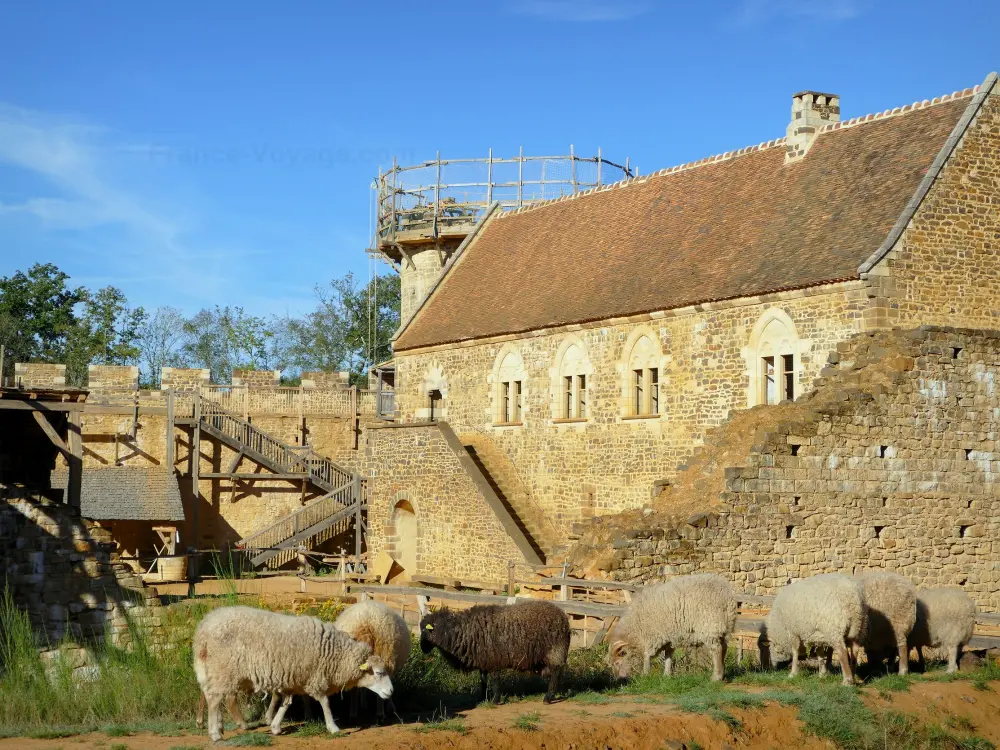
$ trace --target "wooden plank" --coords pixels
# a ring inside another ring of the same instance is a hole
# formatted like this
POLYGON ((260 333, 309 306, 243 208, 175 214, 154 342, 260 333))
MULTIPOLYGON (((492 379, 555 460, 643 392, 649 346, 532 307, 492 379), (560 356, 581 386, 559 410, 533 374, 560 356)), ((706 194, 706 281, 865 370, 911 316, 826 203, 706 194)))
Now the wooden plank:
POLYGON ((517 583, 524 585, 537 585, 568 586, 572 588, 591 589, 602 589, 636 591, 639 587, 633 584, 621 582, 555 577, 545 577, 535 581, 518 581, 517 583))
POLYGON ((0 409, 36 411, 64 412, 83 411, 85 407, 84 403, 74 402, 56 402, 42 401, 31 399, 12 399, 7 397, 0 399, 0 409))
POLYGON ((36 422, 56 448, 68 458, 72 455, 70 448, 62 439, 55 430, 48 418, 41 411, 34 411, 33 416, 36 422))
MULTIPOLYGON (((76 508, 80 508, 81 502, 83 462, 82 425, 82 414, 79 410, 67 413, 67 436, 66 440, 69 452, 67 457, 69 465, 67 493, 68 504, 76 508)), ((35 417, 46 418, 42 415, 36 412, 35 417)))

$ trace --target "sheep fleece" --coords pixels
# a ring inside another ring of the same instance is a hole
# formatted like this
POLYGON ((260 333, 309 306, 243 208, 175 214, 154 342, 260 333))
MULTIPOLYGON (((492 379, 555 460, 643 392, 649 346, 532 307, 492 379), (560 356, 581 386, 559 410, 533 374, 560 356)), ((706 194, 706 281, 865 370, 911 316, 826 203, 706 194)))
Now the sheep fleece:
POLYGON ((842 574, 831 573, 818 575, 797 581, 784 587, 776 596, 767 619, 767 636, 780 654, 788 655, 800 644, 834 647, 844 644, 859 643, 865 631, 867 622, 867 608, 860 582, 842 574))
POLYGON ((629 607, 614 632, 614 638, 629 642, 642 653, 656 653, 668 644, 673 647, 694 646, 715 643, 726 637, 734 628, 738 612, 737 601, 729 582, 717 574, 698 574, 678 577, 657 585, 642 588, 635 594, 629 607))
POLYGON ((860 577, 865 601, 868 607, 868 621, 862 644, 867 650, 878 649, 895 649, 900 640, 905 642, 916 621, 916 589, 905 577, 893 573, 869 573, 860 577))
POLYGON ((917 591, 917 619, 910 637, 910 646, 952 649, 965 644, 971 639, 975 624, 976 606, 972 599, 960 588, 942 587, 917 591))
POLYGON ((565 665, 570 643, 570 626, 566 615, 556 605, 543 601, 527 601, 509 605, 478 605, 464 611, 440 610, 424 618, 421 628, 422 644, 437 646, 452 665, 467 670, 477 669, 486 672, 507 669, 529 671, 541 668, 544 675, 565 665), (425 630, 425 623, 432 623, 433 630, 425 630))
POLYGON ((373 601, 365 601, 353 605, 344 610, 334 622, 335 626, 356 640, 366 644, 385 662, 387 672, 392 675, 407 662, 411 648, 411 636, 409 628, 403 618, 383 604, 373 601))
POLYGON ((285 615, 247 607, 224 607, 209 613, 197 627, 193 641, 195 671, 203 690, 228 694, 241 690, 313 694, 330 694, 353 687, 363 675, 359 668, 371 655, 371 649, 336 628, 333 624, 311 617, 285 615))

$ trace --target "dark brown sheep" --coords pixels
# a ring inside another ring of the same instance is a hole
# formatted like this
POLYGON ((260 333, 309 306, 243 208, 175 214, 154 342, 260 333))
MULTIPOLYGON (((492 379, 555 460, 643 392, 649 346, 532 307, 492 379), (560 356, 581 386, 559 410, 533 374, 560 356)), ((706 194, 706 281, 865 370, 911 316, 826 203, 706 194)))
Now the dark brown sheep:
POLYGON ((482 673, 484 693, 488 677, 499 670, 510 669, 525 672, 537 672, 550 680, 544 700, 547 704, 553 700, 559 677, 566 663, 570 641, 570 626, 566 616, 556 605, 543 601, 525 601, 511 605, 477 605, 467 610, 453 611, 446 608, 424 616, 420 622, 421 650, 428 654, 435 646, 452 666, 465 671, 478 670, 482 673))

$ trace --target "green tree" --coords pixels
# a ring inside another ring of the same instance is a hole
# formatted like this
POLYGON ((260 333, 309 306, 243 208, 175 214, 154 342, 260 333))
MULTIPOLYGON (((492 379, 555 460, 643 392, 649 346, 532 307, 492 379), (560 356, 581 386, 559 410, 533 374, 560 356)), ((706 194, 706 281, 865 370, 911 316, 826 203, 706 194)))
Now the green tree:
POLYGON ((213 383, 230 383, 233 368, 263 369, 281 365, 275 359, 272 344, 275 332, 265 319, 248 314, 240 307, 216 307, 212 310, 204 309, 184 323, 184 331, 187 339, 180 351, 188 364, 210 369, 213 383))
POLYGON ((160 385, 161 371, 164 366, 181 366, 185 364, 181 349, 185 340, 185 319, 180 310, 166 305, 156 309, 153 314, 147 317, 140 328, 139 337, 141 380, 143 387, 158 388, 160 385))
POLYGON ((71 288, 67 286, 68 276, 52 264, 35 264, 26 273, 19 271, 9 277, 0 277, 0 343, 6 347, 9 375, 15 362, 64 362, 68 343, 78 324, 76 307, 89 296, 83 287, 71 288))
POLYGON ((302 318, 285 320, 284 324, 289 362, 305 370, 312 369, 327 371, 350 370, 352 383, 361 384, 366 382, 368 369, 374 364, 391 357, 391 339, 399 325, 400 288, 398 275, 380 276, 361 286, 352 274, 348 273, 324 286, 317 286, 315 292, 319 303, 316 309, 302 318))
POLYGON ((147 317, 143 307, 131 308, 124 293, 116 287, 109 286, 92 293, 87 292, 82 303, 82 312, 68 338, 65 359, 68 383, 81 386, 86 383, 88 365, 128 365, 137 364, 141 354, 140 333, 147 317))

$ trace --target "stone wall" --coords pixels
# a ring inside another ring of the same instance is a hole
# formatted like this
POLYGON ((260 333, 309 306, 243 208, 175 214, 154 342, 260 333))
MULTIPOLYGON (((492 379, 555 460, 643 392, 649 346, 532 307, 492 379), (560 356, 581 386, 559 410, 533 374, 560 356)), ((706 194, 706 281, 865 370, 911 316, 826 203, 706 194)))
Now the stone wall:
POLYGON ((259 370, 233 369, 231 380, 232 385, 237 386, 241 385, 251 387, 276 387, 280 385, 281 370, 259 370))
POLYGON ((732 409, 747 407, 751 373, 760 363, 751 343, 763 321, 774 319, 789 325, 797 366, 798 391, 808 387, 837 343, 860 329, 867 298, 861 281, 717 306, 714 310, 694 309, 652 320, 588 326, 572 332, 531 335, 510 341, 459 346, 397 355, 397 406, 402 422, 427 419, 428 391, 439 389, 443 397, 436 416, 449 422, 465 443, 490 444, 518 470, 518 488, 503 487, 510 498, 525 493, 527 502, 540 507, 561 538, 588 512, 606 514, 648 503, 654 481, 671 477, 676 467, 701 440, 706 430, 726 419, 732 409), (654 343, 661 374, 661 416, 633 420, 627 417, 630 347, 643 333, 654 343), (495 426, 495 375, 498 359, 511 350, 523 359, 525 408, 521 426, 495 426), (571 344, 582 350, 587 376, 589 417, 583 421, 560 421, 558 407, 561 358, 571 344))
POLYGON ((368 429, 364 475, 370 477, 369 518, 369 558, 374 559, 384 548, 399 560, 408 554, 399 544, 415 543, 416 573, 470 580, 506 582, 508 560, 519 564, 518 575, 527 574, 523 555, 488 502, 483 487, 477 484, 462 461, 461 446, 456 440, 450 444, 438 423, 406 426, 389 426, 368 429), (400 540, 395 534, 394 509, 401 503, 410 504, 416 517, 416 540, 400 540))
POLYGON ((301 378, 302 387, 306 389, 317 389, 322 390, 345 389, 350 385, 349 381, 350 373, 345 371, 338 372, 308 371, 302 373, 301 378))
POLYGON ((190 368, 162 367, 161 372, 161 389, 165 390, 170 389, 177 391, 197 391, 201 386, 210 385, 210 370, 206 368, 190 368))
POLYGON ((139 367, 133 366, 88 365, 88 388, 91 392, 108 390, 113 391, 138 389, 139 375, 139 367))
MULTIPOLYGON (((601 570, 619 580, 654 581, 675 574, 703 570, 725 573, 741 590, 768 595, 789 581, 823 572, 855 573, 883 569, 901 573, 919 585, 960 585, 986 610, 1000 610, 1000 469, 1000 391, 1000 333, 927 328, 860 335, 838 346, 814 393, 793 404, 755 409, 768 418, 753 436, 754 445, 742 461, 718 460, 707 447, 701 461, 725 486, 714 507, 706 497, 705 512, 693 514, 686 523, 664 523, 660 514, 670 513, 671 494, 650 518, 606 518, 587 531, 572 556, 582 569, 601 570)), ((746 430, 746 422, 733 421, 734 429, 746 430)))
POLYGON ((400 273, 401 313, 401 320, 405 321, 418 307, 440 276, 444 265, 459 243, 454 240, 441 240, 436 243, 431 243, 411 248, 402 260, 400 273))
POLYGON ((1000 252, 1000 94, 994 92, 986 101, 893 251, 872 273, 872 281, 884 284, 883 299, 873 301, 884 308, 883 325, 903 327, 924 324, 993 328, 1000 328, 1000 274, 997 269, 1000 252))
POLYGON ((15 383, 22 387, 55 388, 62 388, 66 386, 66 366, 62 364, 30 363, 14 363, 15 383))
POLYGON ((155 589, 147 587, 113 554, 110 533, 90 520, 78 517, 66 506, 26 496, 18 490, 0 487, 0 578, 5 579, 16 604, 28 613, 41 648, 53 648, 66 640, 81 646, 101 641, 108 635, 117 645, 126 645, 130 640, 129 623, 147 626, 151 644, 164 643, 160 603, 155 589))

